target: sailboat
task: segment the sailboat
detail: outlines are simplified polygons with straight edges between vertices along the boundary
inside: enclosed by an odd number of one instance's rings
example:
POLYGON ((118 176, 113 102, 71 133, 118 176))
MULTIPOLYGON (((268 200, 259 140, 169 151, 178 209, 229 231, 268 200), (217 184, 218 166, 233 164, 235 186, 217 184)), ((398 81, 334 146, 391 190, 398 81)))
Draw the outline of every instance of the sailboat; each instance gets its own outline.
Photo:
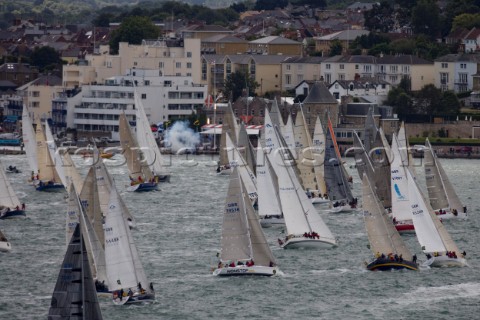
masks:
POLYGON ((467 266, 465 255, 465 250, 462 254, 443 224, 432 208, 427 202, 420 190, 409 169, 407 172, 407 178, 409 185, 409 192, 411 208, 416 235, 424 253, 426 254, 428 260, 422 265, 433 267, 460 267, 467 266))
POLYGON ((153 175, 149 167, 145 162, 144 154, 138 145, 136 137, 134 136, 129 123, 124 112, 119 117, 119 131, 121 146, 124 151, 123 155, 125 156, 130 176, 131 184, 127 189, 127 191, 134 191, 138 192, 158 190, 158 183, 153 179, 153 175))
MULTIPOLYGON (((100 158, 99 150, 95 148, 93 151, 93 160, 95 172, 95 176, 96 186, 97 191, 102 215, 104 215, 108 212, 111 190, 115 187, 114 182, 107 169, 104 163, 100 158)), ((135 218, 127 208, 123 200, 120 198, 121 205, 125 208, 122 212, 124 214, 124 218, 127 224, 133 229, 136 225, 135 218)), ((84 199, 82 194, 82 202, 86 200, 84 199)))
POLYGON ((29 114, 28 109, 24 104, 22 114, 22 138, 27 158, 28 163, 31 170, 31 181, 32 183, 38 173, 37 154, 37 145, 35 137, 35 132, 32 120, 29 114))
POLYGON ((80 229, 80 224, 77 224, 64 257, 51 300, 48 316, 48 320, 63 319, 68 319, 99 320, 103 319, 96 292, 93 278, 91 272, 85 244, 80 229))
POLYGON ((38 172, 36 176, 31 178, 35 178, 34 183, 37 191, 52 192, 62 191, 65 189, 63 184, 61 183, 62 179, 57 171, 54 161, 50 153, 52 146, 47 143, 45 133, 40 122, 36 127, 35 134, 37 163, 38 167, 38 172))
MULTIPOLYGON (((219 158, 218 165, 216 169, 217 175, 230 175, 234 169, 230 165, 227 152, 227 133, 230 133, 232 140, 236 143, 238 139, 240 128, 236 120, 231 104, 229 103, 226 111, 224 115, 224 122, 222 126, 222 131, 220 139, 219 154, 219 158)), ((213 138, 216 139, 216 136, 213 138)))
POLYGON ((319 116, 318 116, 315 124, 311 147, 315 176, 315 182, 316 182, 318 191, 310 196, 313 204, 320 204, 329 202, 327 193, 327 189, 324 176, 325 147, 326 138, 322 124, 319 116))
POLYGON ((163 161, 163 157, 154 136, 141 100, 136 90, 134 93, 134 97, 136 109, 136 136, 138 144, 143 153, 147 165, 150 169, 151 173, 151 177, 146 177, 147 179, 151 179, 157 182, 170 182, 170 174, 165 172, 163 161))
POLYGON ((253 204, 255 203, 258 197, 257 188, 257 181, 255 176, 244 158, 230 137, 230 133, 226 133, 226 142, 227 154, 229 159, 230 167, 234 168, 238 166, 238 171, 242 179, 244 186, 249 197, 253 204))
POLYGON ((257 179, 258 205, 258 214, 260 218, 260 223, 262 227, 283 226, 285 223, 278 193, 278 182, 273 167, 268 159, 265 155, 264 150, 260 145, 257 149, 257 155, 256 159, 257 163, 256 167, 257 179))
POLYGON ((148 281, 144 270, 128 224, 125 220, 123 211, 128 209, 122 203, 116 188, 112 187, 110 196, 108 213, 106 214, 104 227, 105 237, 105 251, 106 271, 108 282, 108 287, 113 293, 113 302, 117 305, 146 302, 151 302, 155 300, 155 294, 152 283, 148 281))
POLYGON ((256 214, 243 187, 241 178, 237 168, 235 167, 231 175, 226 199, 223 217, 220 260, 212 274, 216 276, 242 276, 246 275, 269 276, 276 275, 279 271, 274 257, 268 244, 256 214))
MULTIPOLYGON (((313 143, 306 124, 302 106, 300 106, 293 129, 296 152, 298 158, 296 164, 299 174, 299 179, 304 190, 306 190, 308 196, 314 203, 327 203, 330 201, 323 197, 326 193, 326 187, 323 175, 320 171, 321 167, 323 170, 323 161, 321 162, 314 158, 313 147, 313 143)), ((317 136, 317 142, 320 143, 322 138, 317 136)), ((320 127, 315 129, 320 130, 320 127)))
MULTIPOLYGON (((26 216, 25 212, 25 208, 24 204, 21 204, 6 175, 4 170, 0 170, 0 219, 5 219, 9 218, 22 217, 26 216)), ((0 161, 0 168, 2 165, 0 161)))
POLYGON ((306 247, 315 248, 336 246, 337 242, 330 230, 326 225, 301 186, 297 175, 295 163, 289 150, 279 131, 278 127, 273 127, 268 110, 267 108, 265 111, 265 143, 267 156, 272 164, 278 180, 279 197, 284 216, 287 233, 285 240, 279 239, 279 244, 284 248, 291 248, 306 247))
POLYGON ((394 133, 392 137, 392 146, 391 144, 392 160, 390 165, 391 173, 391 182, 390 186, 392 207, 391 208, 394 225, 400 233, 413 233, 415 228, 412 219, 408 190, 410 186, 407 175, 408 167, 408 160, 405 153, 402 155, 396 133, 394 133))
POLYGON ((349 183, 350 178, 349 178, 343 165, 343 161, 340 153, 331 121, 328 118, 328 129, 326 133, 326 139, 325 156, 324 169, 325 181, 328 191, 328 195, 332 207, 330 211, 335 212, 348 212, 356 209, 357 201, 353 197, 349 183))
POLYGON ((391 219, 385 209, 383 205, 377 197, 366 174, 364 174, 362 181, 362 190, 363 214, 365 226, 370 244, 370 248, 376 257, 369 263, 365 263, 368 270, 381 270, 402 269, 417 270, 418 266, 416 262, 416 257, 412 255, 393 224, 391 219))
POLYGON ((467 218, 467 213, 466 206, 463 206, 453 186, 450 182, 427 137, 425 142, 424 159, 425 177, 430 204, 435 211, 435 212, 441 219, 462 218, 467 218))
POLYGON ((7 252, 11 251, 11 245, 7 238, 6 237, 2 232, 0 229, 0 252, 7 252))

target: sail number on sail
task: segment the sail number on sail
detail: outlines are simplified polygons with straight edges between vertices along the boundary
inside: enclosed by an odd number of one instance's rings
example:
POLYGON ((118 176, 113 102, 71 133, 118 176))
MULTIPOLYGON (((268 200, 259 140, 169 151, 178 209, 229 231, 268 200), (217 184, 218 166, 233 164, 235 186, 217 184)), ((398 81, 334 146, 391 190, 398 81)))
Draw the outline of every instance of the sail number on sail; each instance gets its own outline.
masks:
POLYGON ((422 214, 424 211, 420 208, 419 208, 418 204, 414 204, 410 207, 412 207, 412 214, 415 215, 422 214))
POLYGON ((235 202, 233 203, 229 203, 227 204, 226 213, 236 213, 240 211, 240 210, 237 203, 235 202))

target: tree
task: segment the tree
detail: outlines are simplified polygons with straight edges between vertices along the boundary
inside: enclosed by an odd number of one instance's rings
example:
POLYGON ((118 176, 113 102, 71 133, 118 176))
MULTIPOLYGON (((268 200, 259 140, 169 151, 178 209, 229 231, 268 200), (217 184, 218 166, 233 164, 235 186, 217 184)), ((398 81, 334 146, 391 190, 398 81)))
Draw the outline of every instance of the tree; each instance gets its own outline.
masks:
POLYGON ((38 67, 40 72, 47 70, 59 69, 62 64, 62 60, 60 55, 54 48, 47 46, 41 47, 36 47, 33 51, 30 57, 31 64, 38 67))
POLYGON ((145 17, 132 16, 126 18, 121 24, 119 28, 112 32, 112 35, 110 41, 110 46, 113 53, 118 53, 119 42, 127 42, 131 44, 141 44, 142 40, 147 39, 156 39, 160 34, 161 30, 152 23, 150 19, 145 17))
POLYGON ((453 91, 444 91, 440 102, 440 106, 439 113, 448 114, 457 114, 460 112, 461 104, 459 100, 453 91))
POLYGON ((442 94, 441 90, 436 88, 433 84, 428 84, 423 87, 416 95, 416 99, 415 108, 418 114, 424 114, 433 115, 439 113, 441 109, 441 104, 442 94))
POLYGON ((440 26, 440 15, 438 6, 434 0, 421 0, 417 2, 417 4, 412 10, 412 15, 411 19, 413 31, 417 34, 423 34, 427 36, 431 39, 435 39, 439 36, 440 26))
POLYGON ((250 76, 247 72, 243 71, 235 71, 228 76, 225 82, 224 91, 224 96, 228 97, 230 101, 236 101, 243 94, 247 87, 249 94, 254 94, 255 90, 259 87, 259 84, 252 78, 250 76))
POLYGON ((341 42, 338 40, 333 40, 331 44, 330 45, 330 49, 329 56, 333 56, 332 57, 337 55, 341 55, 343 51, 343 47, 341 42))
POLYGON ((113 14, 107 13, 102 13, 96 17, 92 22, 94 26, 99 27, 109 27, 109 25, 113 18, 114 17, 113 14))
POLYGON ((385 33, 389 32, 392 30, 394 23, 394 11, 392 7, 389 2, 384 1, 378 4, 373 5, 372 9, 364 12, 365 24, 364 22, 366 28, 373 31, 377 31, 385 33))

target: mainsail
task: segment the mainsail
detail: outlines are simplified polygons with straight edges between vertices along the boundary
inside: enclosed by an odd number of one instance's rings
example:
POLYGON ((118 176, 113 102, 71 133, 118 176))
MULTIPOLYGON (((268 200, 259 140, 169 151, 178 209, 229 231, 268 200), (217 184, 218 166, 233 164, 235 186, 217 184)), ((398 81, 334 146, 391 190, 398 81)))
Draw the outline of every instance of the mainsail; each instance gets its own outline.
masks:
POLYGON ((464 208, 458 196, 448 178, 429 141, 427 137, 425 144, 424 156, 425 160, 425 176, 428 194, 430 203, 433 209, 436 210, 449 208, 451 210, 455 209, 458 213, 464 208))
POLYGON ((37 153, 37 146, 35 138, 35 131, 33 125, 32 120, 28 112, 28 108, 24 104, 22 115, 22 138, 29 165, 32 172, 35 176, 38 172, 37 153))
POLYGON ((257 149, 257 179, 258 201, 258 213, 261 218, 268 216, 277 216, 282 215, 282 211, 278 194, 278 185, 275 173, 269 160, 265 155, 264 150, 260 145, 257 149))
POLYGON ((22 206, 10 182, 6 176, 5 172, 1 163, 0 161, 0 210, 1 212, 2 206, 12 209, 17 207, 18 206, 22 206))
POLYGON ((460 253, 460 251, 441 221, 436 215, 430 205, 425 200, 417 184, 409 170, 407 170, 407 179, 409 183, 409 192, 410 196, 411 210, 413 217, 413 222, 417 238, 425 253, 444 253, 448 251, 460 253))
POLYGON ((136 136, 138 144, 145 158, 145 165, 149 166, 152 176, 146 176, 145 178, 149 180, 155 176, 164 175, 164 167, 163 158, 153 134, 141 100, 136 90, 134 93, 134 98, 136 109, 136 136))
POLYGON ((109 208, 105 218, 105 253, 106 267, 108 282, 108 287, 111 291, 130 288, 137 288, 138 284, 142 284, 147 293, 153 293, 147 285, 149 284, 138 254, 129 226, 125 220, 123 211, 127 208, 123 206, 116 188, 112 187, 110 195, 109 208))
POLYGON ((363 195, 362 199, 363 205, 363 213, 366 230, 370 244, 370 248, 374 254, 382 254, 387 255, 391 253, 394 254, 402 255, 403 259, 412 260, 412 255, 384 209, 383 205, 378 199, 366 174, 364 173, 362 183, 362 191, 363 195))
POLYGON ((48 317, 49 320, 63 319, 66 320, 70 319, 101 320, 102 316, 98 300, 94 282, 91 272, 84 241, 80 229, 79 223, 76 227, 69 244, 59 273, 52 297, 48 317))

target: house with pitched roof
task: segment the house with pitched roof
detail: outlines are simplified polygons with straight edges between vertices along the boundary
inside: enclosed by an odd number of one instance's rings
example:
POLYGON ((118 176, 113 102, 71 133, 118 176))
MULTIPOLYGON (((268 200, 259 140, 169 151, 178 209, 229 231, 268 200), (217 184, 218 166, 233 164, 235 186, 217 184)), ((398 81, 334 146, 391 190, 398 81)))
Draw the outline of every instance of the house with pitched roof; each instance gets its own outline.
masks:
POLYGON ((345 96, 350 96, 368 101, 371 103, 381 104, 388 98, 388 93, 392 88, 391 84, 383 80, 374 78, 366 78, 361 78, 349 80, 337 80, 328 86, 330 93, 338 100, 345 96))
POLYGON ((284 60, 282 63, 282 73, 283 77, 282 86, 283 84, 282 91, 297 89, 295 88, 304 81, 319 81, 321 76, 321 64, 327 58, 313 56, 309 57, 305 57, 295 56, 284 60))
POLYGON ((375 76, 376 63, 377 59, 376 57, 367 55, 337 55, 326 59, 322 62, 321 77, 326 84, 330 84, 337 80, 356 79, 363 77, 366 77, 370 78, 375 76))
POLYGON ((330 51, 330 47, 334 41, 339 41, 342 45, 344 52, 349 47, 349 43, 356 39, 358 37, 363 35, 367 35, 371 32, 367 30, 352 30, 346 29, 348 30, 343 30, 326 35, 314 38, 315 44, 315 49, 317 52, 321 52, 326 56, 330 51))
POLYGON ((278 36, 269 36, 248 42, 248 48, 247 53, 254 54, 279 55, 302 55, 303 50, 303 46, 301 42, 299 42, 278 36))
POLYGON ((480 58, 480 53, 473 54, 465 53, 459 53, 457 54, 448 54, 438 58, 434 61, 435 79, 434 85, 443 91, 452 90, 456 93, 466 92, 474 89, 474 85, 473 83, 475 75, 479 72, 480 58))
POLYGON ((247 52, 248 46, 248 41, 231 35, 218 34, 220 35, 214 35, 210 37, 201 40, 201 50, 202 54, 224 54, 222 55, 231 54, 243 54, 247 52))

